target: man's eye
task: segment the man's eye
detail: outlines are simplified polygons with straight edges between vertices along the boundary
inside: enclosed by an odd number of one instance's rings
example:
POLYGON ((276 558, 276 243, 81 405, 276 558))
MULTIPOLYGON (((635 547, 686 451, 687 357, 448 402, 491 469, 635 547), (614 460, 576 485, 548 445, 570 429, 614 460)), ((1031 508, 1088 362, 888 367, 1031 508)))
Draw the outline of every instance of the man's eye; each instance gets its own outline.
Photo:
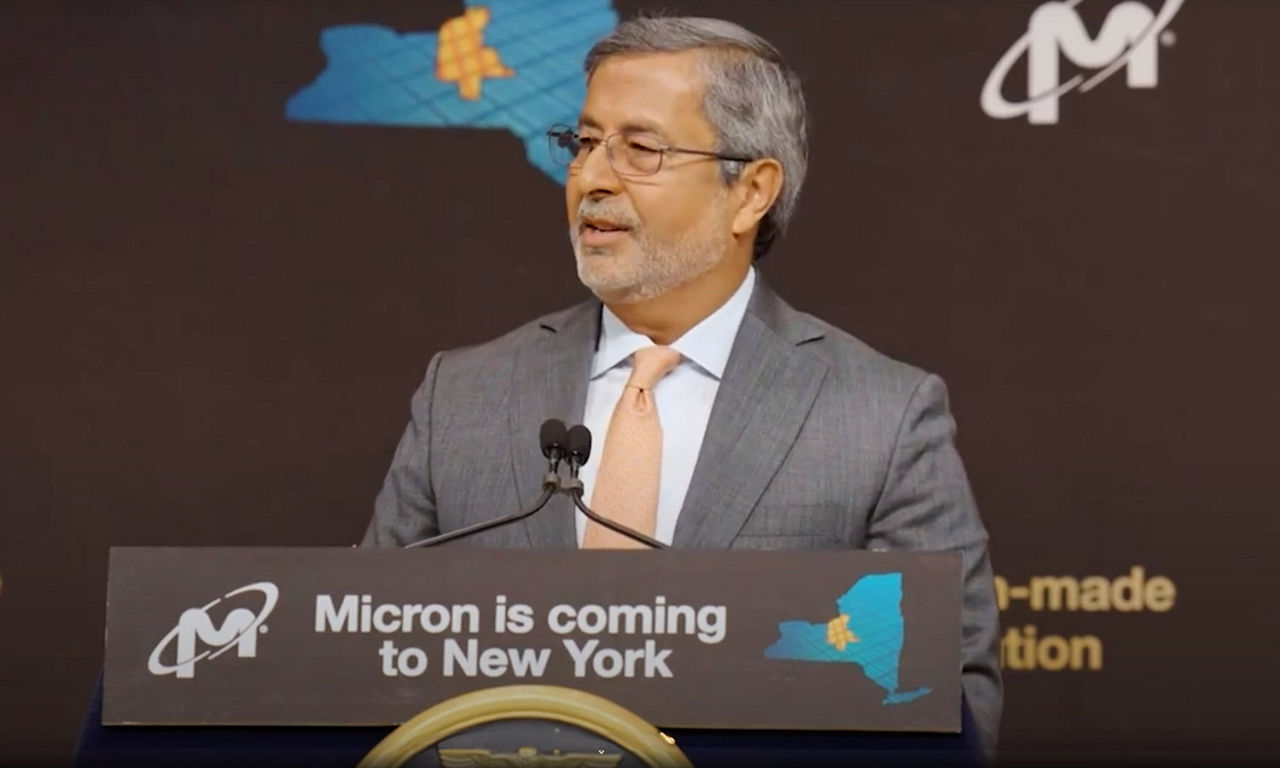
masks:
POLYGON ((643 154, 655 154, 661 152, 661 148, 653 144, 634 140, 628 141, 628 150, 643 154))
POLYGON ((577 142, 580 150, 589 151, 601 143, 599 139, 594 137, 578 137, 577 142))

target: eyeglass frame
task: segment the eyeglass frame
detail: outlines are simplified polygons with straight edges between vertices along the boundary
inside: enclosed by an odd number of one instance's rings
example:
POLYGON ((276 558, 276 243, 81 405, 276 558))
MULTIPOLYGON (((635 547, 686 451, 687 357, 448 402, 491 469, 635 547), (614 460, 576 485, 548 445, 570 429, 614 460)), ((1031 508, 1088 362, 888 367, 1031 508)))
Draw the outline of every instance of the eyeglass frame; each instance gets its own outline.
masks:
MULTIPOLYGON (((647 173, 628 173, 618 170, 614 164, 613 155, 609 142, 616 136, 631 134, 640 134, 644 131, 630 130, 623 130, 598 138, 589 139, 598 143, 594 146, 604 146, 607 161, 614 172, 624 176, 641 177, 653 176, 661 171, 663 160, 669 154, 690 154, 713 158, 724 161, 748 163, 759 158, 729 155, 713 151, 659 144, 655 149, 659 154, 658 164, 654 171, 647 173)), ((582 136, 578 130, 568 125, 558 124, 551 126, 546 133, 549 143, 549 153, 555 162, 558 141, 565 133, 575 136, 581 145, 582 136)), ((577 154, 567 163, 562 163, 567 168, 580 167, 584 163, 591 150, 585 155, 577 154)))

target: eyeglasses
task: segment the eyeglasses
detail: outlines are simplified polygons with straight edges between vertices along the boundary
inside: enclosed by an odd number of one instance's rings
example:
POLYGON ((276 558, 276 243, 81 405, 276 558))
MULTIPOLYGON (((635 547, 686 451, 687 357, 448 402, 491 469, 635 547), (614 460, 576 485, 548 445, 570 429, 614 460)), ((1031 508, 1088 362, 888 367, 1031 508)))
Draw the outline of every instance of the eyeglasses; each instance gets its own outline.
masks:
POLYGON ((652 137, 638 132, 622 131, 602 138, 581 136, 575 129, 562 125, 551 126, 547 133, 551 157, 559 164, 576 169, 581 167, 592 150, 603 144, 610 167, 619 175, 632 176, 646 176, 655 174, 661 169, 664 156, 677 153, 698 155, 726 161, 751 162, 753 158, 723 154, 711 151, 663 145, 652 137))

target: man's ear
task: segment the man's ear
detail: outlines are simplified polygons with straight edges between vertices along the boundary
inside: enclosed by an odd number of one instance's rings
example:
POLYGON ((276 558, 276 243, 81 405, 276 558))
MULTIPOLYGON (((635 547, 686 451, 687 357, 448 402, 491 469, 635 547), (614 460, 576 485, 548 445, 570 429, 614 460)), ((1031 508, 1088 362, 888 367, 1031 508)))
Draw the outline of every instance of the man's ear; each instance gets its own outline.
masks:
POLYGON ((732 230, 734 235, 741 236, 755 228, 774 203, 780 193, 785 173, 780 163, 774 158, 763 158, 747 163, 734 186, 740 201, 733 222, 732 230))

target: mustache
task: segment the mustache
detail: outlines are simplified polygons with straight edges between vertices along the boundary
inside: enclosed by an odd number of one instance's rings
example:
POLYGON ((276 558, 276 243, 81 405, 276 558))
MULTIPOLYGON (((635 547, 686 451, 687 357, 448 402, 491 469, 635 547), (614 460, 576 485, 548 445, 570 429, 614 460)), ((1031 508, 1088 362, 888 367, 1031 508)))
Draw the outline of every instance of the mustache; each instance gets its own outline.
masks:
MULTIPOLYGON (((629 229, 638 229, 642 224, 632 212, 622 207, 602 202, 584 199, 580 203, 577 210, 577 215, 579 223, 586 218, 603 219, 629 229)), ((583 225, 579 224, 579 229, 583 225)))

